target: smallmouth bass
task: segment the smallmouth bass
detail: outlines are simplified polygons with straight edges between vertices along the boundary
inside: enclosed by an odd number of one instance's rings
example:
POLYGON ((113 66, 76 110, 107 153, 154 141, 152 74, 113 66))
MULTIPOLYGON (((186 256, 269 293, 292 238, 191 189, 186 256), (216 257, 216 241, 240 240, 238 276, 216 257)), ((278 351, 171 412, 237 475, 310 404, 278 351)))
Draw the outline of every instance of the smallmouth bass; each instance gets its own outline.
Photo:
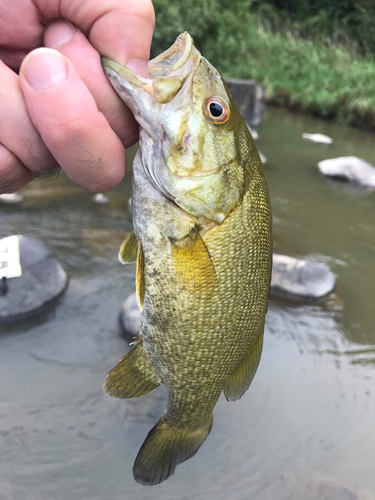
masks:
POLYGON ((149 80, 106 58, 102 59, 105 72, 116 91, 132 111, 140 126, 139 149, 134 161, 132 206, 134 230, 125 239, 118 258, 124 263, 136 262, 136 288, 142 323, 140 340, 109 374, 104 385, 104 391, 114 398, 132 398, 147 394, 162 384, 167 385, 169 397, 167 407, 161 419, 149 433, 136 458, 133 470, 135 481, 147 485, 159 484, 174 473, 176 466, 194 456, 211 431, 214 407, 221 393, 230 401, 238 399, 247 391, 260 361, 272 263, 271 211, 267 183, 259 155, 246 125, 221 75, 198 51, 188 33, 182 33, 168 50, 148 63, 149 80))

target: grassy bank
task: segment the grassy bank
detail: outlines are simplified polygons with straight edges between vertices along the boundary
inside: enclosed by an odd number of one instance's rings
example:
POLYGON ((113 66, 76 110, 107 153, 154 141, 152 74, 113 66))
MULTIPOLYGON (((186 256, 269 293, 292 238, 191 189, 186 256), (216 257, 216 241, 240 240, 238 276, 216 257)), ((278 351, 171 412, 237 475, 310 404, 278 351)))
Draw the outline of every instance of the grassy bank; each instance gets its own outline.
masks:
POLYGON ((263 85, 269 102, 326 118, 338 120, 343 123, 375 129, 375 60, 369 57, 358 56, 350 47, 341 47, 319 40, 311 41, 282 33, 277 33, 265 28, 255 13, 250 13, 249 4, 246 0, 234 1, 229 10, 224 6, 228 3, 224 0, 207 0, 203 2, 196 0, 174 1, 171 5, 165 0, 154 0, 156 15, 156 28, 153 53, 159 53, 171 44, 178 33, 187 30, 192 34, 199 49, 225 76, 237 78, 254 78, 263 85))

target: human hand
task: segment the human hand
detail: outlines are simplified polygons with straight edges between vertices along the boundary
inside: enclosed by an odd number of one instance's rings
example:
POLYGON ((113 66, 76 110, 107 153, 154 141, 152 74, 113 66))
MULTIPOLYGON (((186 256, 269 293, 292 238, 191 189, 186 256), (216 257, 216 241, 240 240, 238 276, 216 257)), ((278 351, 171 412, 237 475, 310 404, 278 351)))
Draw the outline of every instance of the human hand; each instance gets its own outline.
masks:
POLYGON ((100 55, 104 55, 146 76, 154 22, 154 13, 151 0, 14 0, 10 7, 8 0, 0 0, 0 193, 14 192, 39 175, 51 171, 59 164, 73 181, 93 191, 105 190, 117 185, 125 175, 126 157, 125 149, 138 140, 138 127, 130 111, 118 97, 102 71, 100 55))

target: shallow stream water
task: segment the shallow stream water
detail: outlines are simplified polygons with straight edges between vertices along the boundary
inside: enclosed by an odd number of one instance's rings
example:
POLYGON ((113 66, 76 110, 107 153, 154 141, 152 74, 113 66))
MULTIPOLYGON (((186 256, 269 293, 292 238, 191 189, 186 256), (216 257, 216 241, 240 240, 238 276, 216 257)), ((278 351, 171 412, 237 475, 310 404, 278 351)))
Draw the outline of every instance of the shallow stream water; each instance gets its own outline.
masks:
POLYGON ((17 205, 0 205, 0 237, 19 233, 40 239, 52 250, 71 277, 66 295, 41 315, 12 325, 0 325, 0 500, 150 500, 246 500, 375 500, 375 192, 324 178, 315 167, 320 159, 354 154, 375 165, 374 135, 271 108, 267 109, 257 145, 269 160, 266 169, 273 207, 275 242, 279 252, 328 264, 337 277, 337 291, 321 303, 311 304, 272 298, 267 317, 264 349, 258 372, 248 392, 239 402, 229 403, 222 397, 215 408, 213 431, 196 456, 177 468, 175 475, 162 485, 150 488, 135 484, 132 475, 133 462, 142 442, 165 408, 166 394, 162 388, 137 400, 119 401, 106 397, 100 389, 107 373, 129 349, 119 332, 118 315, 123 300, 134 290, 134 266, 121 266, 117 260, 117 250, 132 224, 127 202, 131 194, 130 175, 119 187, 108 192, 108 205, 95 205, 92 193, 75 185, 62 175, 51 181, 36 181, 22 190, 24 201, 17 205), (325 132, 335 140, 328 148, 302 141, 301 132, 325 132))

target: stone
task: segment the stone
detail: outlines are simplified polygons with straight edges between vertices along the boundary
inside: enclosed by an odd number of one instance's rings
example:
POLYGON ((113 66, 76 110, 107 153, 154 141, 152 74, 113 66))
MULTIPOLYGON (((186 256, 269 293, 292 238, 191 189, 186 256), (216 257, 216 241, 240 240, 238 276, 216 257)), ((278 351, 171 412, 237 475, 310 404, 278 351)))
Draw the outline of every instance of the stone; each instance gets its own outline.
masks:
POLYGON ((333 139, 326 135, 318 133, 313 134, 307 133, 303 133, 302 136, 303 139, 314 143, 319 144, 329 145, 333 143, 333 139))
POLYGON ((119 319, 121 329, 124 337, 129 343, 133 341, 135 336, 139 335, 141 327, 141 313, 137 301, 136 297, 136 293, 133 293, 124 301, 120 312, 119 319))
POLYGON ((336 284, 336 280, 334 275, 327 265, 315 263, 309 261, 288 256, 274 253, 273 258, 273 266, 271 284, 271 293, 275 295, 298 299, 318 300, 330 294, 335 288, 336 284))
POLYGON ((332 177, 349 181, 361 185, 359 186, 375 188, 375 168, 370 164, 364 160, 354 156, 349 157, 341 157, 324 160, 318 163, 319 170, 326 176, 332 177))
POLYGON ((267 159, 265 155, 258 150, 258 153, 262 162, 263 166, 264 165, 267 163, 267 159))
POLYGON ((252 128, 251 126, 247 125, 250 133, 251 133, 251 135, 254 141, 259 139, 259 135, 256 129, 252 128))
POLYGON ((109 202, 109 198, 102 193, 97 193, 94 197, 93 199, 95 203, 100 204, 108 204, 109 202))
POLYGON ((252 128, 257 127, 261 124, 265 108, 265 93, 263 87, 254 80, 242 80, 227 78, 225 80, 234 99, 246 123, 252 128))
POLYGON ((66 290, 68 282, 68 278, 60 263, 56 260, 42 242, 26 237, 21 237, 19 244, 20 250, 20 260, 22 272, 22 276, 2 280, 2 293, 0 297, 0 323, 10 322, 25 318, 40 312, 48 305, 60 296, 66 290))
POLYGON ((0 194, 0 202, 6 204, 15 204, 20 202, 23 200, 23 196, 16 192, 17 193, 10 193, 0 194))

